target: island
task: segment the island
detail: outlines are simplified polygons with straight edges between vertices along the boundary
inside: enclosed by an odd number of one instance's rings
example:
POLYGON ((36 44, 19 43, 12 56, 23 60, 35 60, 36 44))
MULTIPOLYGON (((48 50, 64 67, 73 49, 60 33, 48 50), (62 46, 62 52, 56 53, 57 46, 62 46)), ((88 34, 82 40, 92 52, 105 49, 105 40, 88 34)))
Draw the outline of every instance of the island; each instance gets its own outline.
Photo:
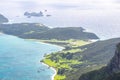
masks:
POLYGON ((9 34, 21 37, 21 38, 32 39, 36 39, 47 40, 54 39, 63 40, 76 39, 85 40, 89 40, 100 39, 93 33, 89 32, 85 32, 84 29, 85 28, 79 27, 72 27, 58 28, 60 27, 56 28, 50 28, 42 24, 38 23, 16 23, 12 24, 0 24, 0 31, 4 32, 5 34, 9 34))
MULTIPOLYGON (((114 52, 116 44, 117 44, 120 42, 120 38, 115 38, 107 40, 99 40, 99 37, 95 34, 91 32, 86 32, 84 28, 82 27, 66 27, 62 28, 60 27, 54 28, 50 28, 42 24, 38 23, 15 23, 13 24, 0 24, 0 32, 11 35, 17 36, 24 39, 35 40, 42 42, 47 43, 58 45, 64 47, 64 48, 62 51, 56 52, 50 54, 46 54, 44 55, 44 59, 40 61, 48 65, 51 67, 55 68, 56 72, 56 74, 54 78, 54 80, 90 80, 88 79, 94 80, 102 80, 102 79, 95 75, 97 72, 98 74, 100 73, 100 77, 104 74, 100 72, 103 72, 105 71, 100 69, 105 69, 107 64, 108 64, 108 66, 107 70, 110 71, 110 69, 114 69, 110 66, 114 66, 113 64, 116 58, 117 57, 111 58, 114 56, 114 52), (93 40, 96 40, 96 42, 93 42, 93 40), (93 75, 94 74, 94 76, 90 76, 93 75), (111 63, 110 61, 111 59, 111 63), (85 79, 86 77, 87 79, 85 79)), ((105 80, 110 80, 110 76, 107 76, 108 79, 105 80)), ((118 75, 120 74, 118 73, 114 73, 118 75)), ((115 76, 113 73, 112 76, 115 76)), ((119 55, 120 54, 116 53, 117 54, 119 55)), ((118 45, 118 47, 117 50, 119 47, 118 45)))
POLYGON ((79 80, 80 76, 91 71, 97 70, 105 66, 109 63, 110 60, 114 54, 114 47, 115 47, 118 42, 119 44, 120 38, 117 38, 108 40, 94 42, 83 40, 73 40, 75 39, 67 40, 41 40, 41 41, 46 43, 55 44, 61 46, 65 47, 64 48, 63 50, 58 52, 52 53, 48 55, 45 55, 45 59, 44 59, 41 61, 47 64, 51 67, 54 67, 56 69, 57 73, 55 77, 54 76, 54 80, 79 80))
POLYGON ((40 13, 33 12, 29 13, 31 12, 25 12, 24 15, 25 16, 29 17, 27 18, 36 17, 43 17, 44 16, 42 11, 38 12, 40 13))

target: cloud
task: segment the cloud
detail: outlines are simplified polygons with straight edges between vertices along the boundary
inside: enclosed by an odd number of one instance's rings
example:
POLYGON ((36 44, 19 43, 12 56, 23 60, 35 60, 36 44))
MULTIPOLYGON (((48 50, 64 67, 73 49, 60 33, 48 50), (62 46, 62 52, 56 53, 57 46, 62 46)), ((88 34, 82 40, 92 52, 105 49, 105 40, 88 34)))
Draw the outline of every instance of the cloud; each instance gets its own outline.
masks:
POLYGON ((40 0, 42 1, 37 0, 35 1, 39 4, 44 4, 44 6, 46 6, 58 9, 71 9, 76 8, 82 10, 98 9, 119 9, 120 8, 119 4, 120 5, 118 2, 120 2, 119 0, 63 0, 65 1, 61 0, 48 0, 50 1, 46 0, 40 0))
POLYGON ((120 0, 114 0, 115 3, 120 3, 120 0))
POLYGON ((102 10, 109 9, 107 10, 112 9, 119 9, 120 7, 118 3, 114 2, 114 0, 96 0, 98 1, 94 0, 83 0, 85 1, 81 0, 68 0, 70 1, 66 0, 65 1, 61 1, 58 3, 56 3, 46 4, 50 7, 60 9, 74 9, 72 8, 76 9, 83 10, 88 10, 99 9, 97 10, 101 9, 99 10, 104 9, 102 10))
POLYGON ((61 0, 1 0, 1 4, 0 5, 6 6, 9 5, 12 7, 19 7, 19 9, 22 8, 26 10, 27 9, 31 9, 32 7, 32 10, 36 10, 36 7, 38 7, 42 9, 42 8, 46 8, 59 9, 75 9, 84 10, 88 10, 99 9, 97 10, 101 9, 99 10, 104 9, 102 10, 107 9, 120 9, 120 1, 118 0, 63 0, 65 1, 61 0))

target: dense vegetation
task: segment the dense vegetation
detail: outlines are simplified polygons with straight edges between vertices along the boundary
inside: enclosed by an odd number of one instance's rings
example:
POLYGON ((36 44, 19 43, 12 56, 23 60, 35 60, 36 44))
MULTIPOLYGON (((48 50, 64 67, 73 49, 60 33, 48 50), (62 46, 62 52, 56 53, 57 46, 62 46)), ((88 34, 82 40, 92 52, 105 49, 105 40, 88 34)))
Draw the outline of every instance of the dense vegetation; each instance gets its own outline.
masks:
POLYGON ((98 39, 98 38, 95 34, 87 32, 84 32, 84 29, 80 27, 76 27, 60 28, 49 28, 41 24, 33 23, 18 23, 20 24, 16 23, 18 24, 0 24, 0 31, 4 33, 14 35, 22 38, 33 39, 46 39, 44 40, 55 39, 63 40, 74 39, 83 39, 81 40, 88 39, 98 39))
POLYGON ((118 44, 117 47, 114 52, 115 52, 115 54, 108 64, 106 64, 108 65, 104 67, 99 70, 92 71, 83 75, 78 79, 81 80, 120 80, 120 65, 119 67, 120 63, 120 44, 118 44))
POLYGON ((51 40, 44 41, 44 42, 60 45, 65 47, 66 48, 62 51, 50 54, 51 55, 46 55, 46 59, 43 61, 50 66, 54 67, 58 69, 57 72, 58 70, 58 75, 65 76, 66 80, 78 80, 80 76, 84 73, 86 73, 90 71, 96 70, 106 65, 112 57, 114 54, 115 45, 120 41, 120 39, 118 38, 114 39, 113 39, 102 41, 98 41, 94 43, 89 44, 87 43, 91 43, 88 41, 72 40, 63 41, 51 40), (75 45, 74 45, 70 43, 75 43, 78 42, 77 44, 79 43, 79 45, 75 45), (80 47, 80 43, 82 43, 82 44, 80 47), (84 44, 88 44, 89 45, 86 45, 84 44), (84 45, 86 46, 83 46, 84 45))
MULTIPOLYGON (((0 24, 0 31, 4 33, 13 35, 21 37, 25 35, 35 33, 33 32, 38 33, 48 30, 49 28, 41 24, 33 23, 17 23, 15 24, 0 24)), ((29 37, 29 36, 28 35, 28 37, 29 37)), ((26 38, 27 38, 27 37, 26 36, 26 38)))
MULTIPOLYGON (((76 27, 69 27, 67 28, 54 28, 49 30, 44 33, 39 34, 40 35, 39 38, 42 39, 54 39, 63 40, 76 39, 98 39, 98 38, 95 34, 87 32, 85 32, 84 33, 83 28, 79 27, 74 28, 76 27)), ((37 34, 33 34, 34 36, 39 35, 37 34)))
POLYGON ((3 23, 8 22, 8 19, 2 15, 0 13, 0 23, 3 23))
POLYGON ((120 80, 120 73, 118 73, 110 74, 109 71, 106 70, 106 67, 104 67, 98 70, 92 71, 82 75, 79 80, 120 80))
POLYGON ((55 76, 55 80, 64 80, 66 78, 66 74, 71 71, 74 70, 78 69, 73 67, 77 66, 75 65, 79 65, 83 63, 81 60, 81 57, 83 56, 79 56, 79 58, 75 58, 74 53, 79 53, 83 51, 83 50, 76 48, 77 47, 84 45, 89 43, 89 42, 81 40, 75 40, 71 39, 71 40, 62 41, 54 40, 45 40, 42 42, 48 42, 46 43, 50 42, 48 43, 54 42, 52 43, 56 42, 54 43, 60 43, 58 44, 62 43, 61 45, 65 47, 66 48, 62 51, 56 52, 49 55, 45 55, 45 59, 42 61, 52 67, 56 68, 57 72, 57 75, 55 76), (64 45, 65 44, 67 45, 64 45))
POLYGON ((120 73, 116 73, 118 74, 113 74, 112 76, 106 77, 108 78, 104 80, 120 80, 120 73))

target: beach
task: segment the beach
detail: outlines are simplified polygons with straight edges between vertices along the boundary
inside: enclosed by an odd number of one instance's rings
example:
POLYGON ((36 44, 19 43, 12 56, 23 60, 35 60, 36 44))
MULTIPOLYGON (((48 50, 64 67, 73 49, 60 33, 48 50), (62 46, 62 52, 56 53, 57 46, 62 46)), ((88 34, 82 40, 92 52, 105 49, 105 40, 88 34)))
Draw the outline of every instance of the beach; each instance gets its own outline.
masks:
MULTIPOLYGON (((51 77, 51 80, 54 80, 54 78, 57 73, 56 69, 52 67, 50 67, 50 69, 54 71, 54 73, 51 77)), ((49 65, 46 64, 42 62, 42 64, 48 67, 49 68, 49 65)))

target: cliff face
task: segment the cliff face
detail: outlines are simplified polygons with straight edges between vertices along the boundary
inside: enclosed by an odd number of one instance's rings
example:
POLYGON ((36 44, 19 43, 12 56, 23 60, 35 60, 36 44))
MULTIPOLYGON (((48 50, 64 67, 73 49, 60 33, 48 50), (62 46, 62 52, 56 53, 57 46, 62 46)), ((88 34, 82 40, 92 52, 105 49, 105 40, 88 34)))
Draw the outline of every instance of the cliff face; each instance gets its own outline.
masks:
POLYGON ((119 73, 120 71, 120 42, 117 46, 114 57, 112 59, 108 65, 107 67, 108 67, 109 72, 114 73, 119 73))
POLYGON ((120 42, 116 47, 115 54, 108 65, 107 66, 102 68, 99 70, 93 71, 82 75, 79 79, 80 80, 120 80, 120 42))

